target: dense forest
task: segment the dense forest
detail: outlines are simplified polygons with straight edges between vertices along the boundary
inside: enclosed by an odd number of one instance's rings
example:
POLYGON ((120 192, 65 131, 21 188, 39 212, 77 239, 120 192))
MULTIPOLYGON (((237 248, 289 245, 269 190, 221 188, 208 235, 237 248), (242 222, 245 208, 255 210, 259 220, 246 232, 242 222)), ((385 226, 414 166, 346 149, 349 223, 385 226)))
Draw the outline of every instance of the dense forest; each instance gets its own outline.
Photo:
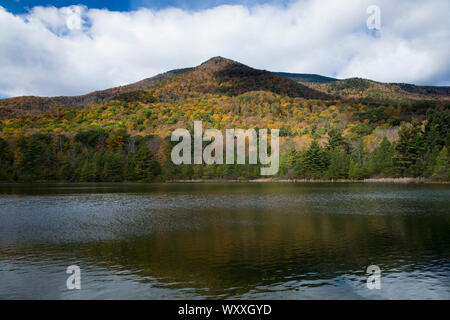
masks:
POLYGON ((0 104, 0 181, 164 181, 178 179, 256 179, 261 177, 258 165, 174 165, 170 159, 171 148, 170 133, 177 128, 192 130, 194 120, 202 120, 204 127, 222 130, 229 128, 280 128, 280 169, 277 178, 302 179, 358 179, 392 177, 422 177, 430 180, 445 181, 449 179, 449 149, 450 97, 441 89, 418 89, 397 85, 368 85, 366 81, 354 80, 334 81, 328 84, 302 83, 265 71, 256 70, 229 60, 215 58, 195 68, 185 69, 148 82, 130 90, 109 90, 118 94, 108 96, 104 101, 96 98, 92 104, 73 106, 58 105, 57 100, 48 105, 39 104, 39 108, 27 113, 25 107, 19 114, 10 108, 20 99, 0 104))

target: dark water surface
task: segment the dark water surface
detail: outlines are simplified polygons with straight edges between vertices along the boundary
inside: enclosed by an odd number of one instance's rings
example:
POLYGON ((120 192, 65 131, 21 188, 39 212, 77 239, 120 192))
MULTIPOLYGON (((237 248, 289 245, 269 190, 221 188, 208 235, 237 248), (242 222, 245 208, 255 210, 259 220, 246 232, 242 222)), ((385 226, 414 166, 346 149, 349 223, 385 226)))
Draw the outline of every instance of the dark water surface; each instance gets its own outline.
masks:
POLYGON ((350 183, 326 184, 288 184, 276 183, 231 184, 0 184, 0 299, 7 299, 158 299, 225 298, 290 299, 387 299, 450 298, 450 187, 443 185, 406 185, 350 183), (81 290, 68 290, 66 269, 70 264, 81 267, 81 290), (377 265, 382 269, 380 290, 368 290, 366 268, 370 265, 377 265))

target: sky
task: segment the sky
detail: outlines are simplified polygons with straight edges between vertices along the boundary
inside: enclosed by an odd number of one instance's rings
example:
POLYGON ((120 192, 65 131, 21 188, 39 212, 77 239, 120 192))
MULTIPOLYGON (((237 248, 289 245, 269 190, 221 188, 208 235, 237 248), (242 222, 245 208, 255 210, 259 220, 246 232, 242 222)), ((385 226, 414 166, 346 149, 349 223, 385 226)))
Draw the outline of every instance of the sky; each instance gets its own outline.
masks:
POLYGON ((311 73, 340 78, 360 77, 386 82, 403 82, 424 85, 450 85, 450 0, 415 1, 411 0, 249 0, 245 1, 197 0, 133 0, 129 1, 109 0, 74 1, 70 0, 0 0, 0 98, 24 95, 52 96, 63 95, 77 95, 138 81, 172 69, 195 66, 214 56, 221 56, 235 60, 256 68, 282 72, 311 73))
POLYGON ((103 9, 107 9, 111 11, 129 11, 136 10, 142 7, 156 9, 161 9, 171 7, 179 8, 189 10, 196 10, 210 8, 220 5, 234 5, 239 4, 247 6, 258 4, 265 4, 269 3, 274 4, 285 4, 291 2, 288 0, 218 0, 147 0, 133 0, 129 1, 117 0, 91 0, 87 1, 59 0, 2 0, 1 5, 9 11, 15 13, 26 13, 28 9, 37 6, 49 6, 62 7, 81 4, 90 8, 103 9))

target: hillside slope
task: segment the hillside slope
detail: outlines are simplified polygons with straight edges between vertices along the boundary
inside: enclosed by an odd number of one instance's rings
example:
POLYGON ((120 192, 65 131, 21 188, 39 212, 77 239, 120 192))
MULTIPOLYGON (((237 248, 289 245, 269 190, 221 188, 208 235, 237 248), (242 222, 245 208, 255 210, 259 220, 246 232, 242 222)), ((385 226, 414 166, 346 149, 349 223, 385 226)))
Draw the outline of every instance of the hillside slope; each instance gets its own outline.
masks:
POLYGON ((350 78, 348 79, 324 82, 316 81, 306 81, 301 83, 311 88, 340 98, 365 99, 369 99, 381 102, 398 102, 404 100, 433 100, 437 99, 442 100, 450 100, 450 87, 446 86, 439 87, 433 86, 423 86, 401 83, 385 83, 359 78, 350 78))
POLYGON ((447 88, 422 87, 399 84, 385 84, 358 78, 322 83, 297 81, 263 70, 257 70, 231 60, 215 57, 194 68, 176 70, 126 86, 95 92, 84 96, 48 98, 24 97, 3 100, 0 110, 4 116, 0 121, 0 181, 160 181, 178 179, 251 179, 260 177, 258 165, 212 165, 176 166, 171 161, 171 134, 180 127, 192 131, 194 122, 201 119, 203 128, 213 128, 223 131, 230 128, 261 129, 279 129, 280 141, 280 164, 278 177, 304 179, 358 179, 388 177, 422 177, 435 180, 449 180, 448 151, 450 144, 450 102, 447 88))
POLYGON ((320 91, 310 88, 291 79, 263 70, 254 69, 238 62, 220 57, 214 57, 194 68, 177 69, 128 85, 93 92, 85 95, 77 96, 43 97, 28 96, 11 98, 0 100, 0 119, 13 118, 23 116, 35 116, 47 111, 59 108, 71 108, 94 104, 110 100, 131 97, 136 100, 147 102, 155 99, 160 99, 164 101, 168 99, 183 99, 187 96, 210 93, 224 94, 233 96, 252 91, 267 91, 291 97, 296 97, 325 99, 331 96, 320 91), (151 94, 155 90, 159 91, 157 97, 151 94))
POLYGON ((231 96, 235 96, 254 91, 262 91, 269 92, 295 98, 299 97, 307 99, 329 99, 329 95, 268 71, 255 69, 235 61, 219 57, 215 57, 206 61, 200 65, 188 71, 161 82, 150 88, 155 91, 158 98, 163 100, 172 99, 183 99, 187 97, 200 96, 206 94, 215 94, 231 96))
POLYGON ((26 96, 9 98, 0 100, 0 118, 12 118, 22 116, 34 116, 56 108, 70 108, 93 104, 110 100, 126 93, 145 91, 153 85, 159 82, 172 77, 176 75, 190 70, 190 68, 173 70, 127 85, 92 92, 85 95, 75 96, 42 97, 32 96, 26 96))
POLYGON ((206 61, 197 67, 172 70, 131 84, 92 92, 85 95, 75 96, 44 97, 28 96, 9 98, 0 100, 0 119, 7 119, 28 116, 35 116, 47 111, 59 108, 72 108, 96 104, 115 99, 119 100, 149 102, 175 100, 182 100, 187 97, 198 96, 204 94, 224 94, 230 96, 234 96, 253 91, 264 91, 294 98, 317 99, 350 99, 365 102, 392 103, 422 100, 431 100, 450 101, 450 87, 419 86, 410 84, 396 83, 383 83, 360 78, 353 78, 341 80, 314 74, 304 74, 280 72, 273 72, 255 69, 235 61, 220 57, 215 57, 206 61))

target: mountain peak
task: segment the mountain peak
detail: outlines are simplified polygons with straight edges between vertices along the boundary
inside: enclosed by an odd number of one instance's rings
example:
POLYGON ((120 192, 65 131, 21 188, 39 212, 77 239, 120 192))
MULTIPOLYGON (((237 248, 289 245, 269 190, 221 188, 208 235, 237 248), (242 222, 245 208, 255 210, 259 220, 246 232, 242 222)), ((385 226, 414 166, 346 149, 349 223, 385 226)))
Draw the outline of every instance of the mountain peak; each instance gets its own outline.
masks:
POLYGON ((230 95, 239 95, 249 91, 270 91, 277 94, 293 97, 314 98, 326 98, 327 95, 307 87, 288 78, 280 76, 268 71, 264 70, 255 69, 236 61, 219 56, 216 56, 209 59, 193 69, 188 73, 181 75, 183 84, 189 82, 191 83, 191 90, 206 93, 214 93, 230 95))
POLYGON ((216 56, 209 59, 204 62, 196 68, 204 71, 215 72, 222 70, 233 65, 243 65, 240 63, 220 56, 216 56))
POLYGON ((214 64, 220 64, 224 63, 228 64, 233 63, 237 63, 236 61, 226 58, 219 56, 215 56, 203 62, 201 65, 214 64))

